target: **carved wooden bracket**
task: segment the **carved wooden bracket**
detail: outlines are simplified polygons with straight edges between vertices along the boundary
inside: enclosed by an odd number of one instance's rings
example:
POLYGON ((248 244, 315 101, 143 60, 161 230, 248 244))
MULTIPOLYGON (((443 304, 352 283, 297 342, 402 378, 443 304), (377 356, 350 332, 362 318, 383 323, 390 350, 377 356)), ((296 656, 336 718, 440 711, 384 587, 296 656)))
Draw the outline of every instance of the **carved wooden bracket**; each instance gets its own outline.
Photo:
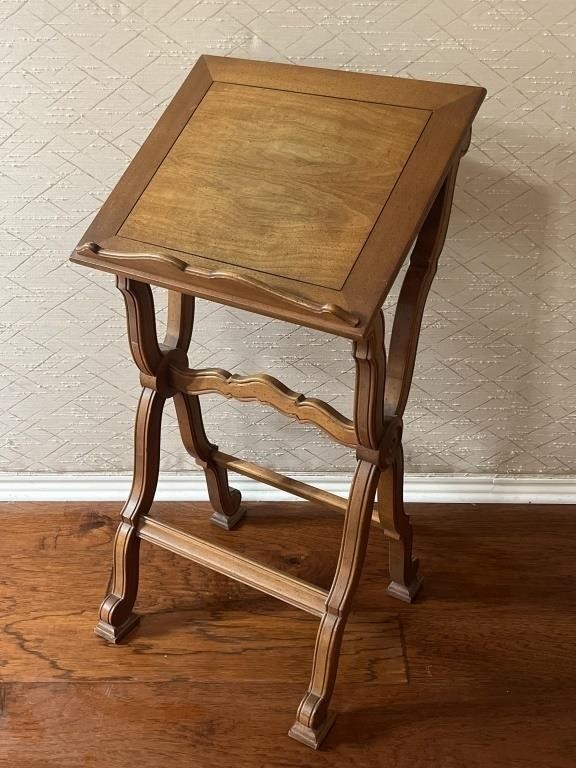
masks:
POLYGON ((270 299, 284 302, 317 315, 327 315, 352 327, 356 327, 361 320, 356 315, 333 303, 320 304, 291 293, 272 288, 266 284, 256 279, 225 270, 211 270, 191 265, 175 256, 165 254, 145 253, 126 253, 108 250, 90 241, 78 247, 75 252, 80 256, 95 256, 113 261, 158 261, 165 265, 170 266, 183 273, 220 283, 228 286, 227 290, 233 295, 239 286, 244 286, 250 289, 255 289, 270 299))
POLYGON ((163 356, 157 341, 156 323, 153 298, 150 285, 138 281, 117 276, 117 286, 123 296, 126 308, 128 335, 131 354, 141 374, 154 377, 163 356))
MULTIPOLYGON (((127 278, 117 277, 117 285, 124 298, 127 312, 128 335, 132 356, 140 372, 140 381, 143 387, 159 392, 165 397, 170 397, 174 392, 168 381, 168 369, 171 364, 186 367, 188 362, 186 350, 170 343, 159 345, 157 339, 153 296, 149 285, 127 278)), ((179 312, 174 305, 169 320, 167 337, 165 341, 178 343, 182 338, 186 341, 192 308, 182 300, 179 304, 179 312)))
POLYGON ((266 374, 243 376, 231 373, 223 369, 182 370, 177 367, 170 367, 169 376, 170 383, 176 390, 190 394, 215 393, 242 401, 257 401, 272 406, 277 410, 300 421, 313 423, 342 444, 356 448, 357 440, 353 422, 323 401, 315 398, 307 398, 302 394, 293 391, 277 379, 266 374))

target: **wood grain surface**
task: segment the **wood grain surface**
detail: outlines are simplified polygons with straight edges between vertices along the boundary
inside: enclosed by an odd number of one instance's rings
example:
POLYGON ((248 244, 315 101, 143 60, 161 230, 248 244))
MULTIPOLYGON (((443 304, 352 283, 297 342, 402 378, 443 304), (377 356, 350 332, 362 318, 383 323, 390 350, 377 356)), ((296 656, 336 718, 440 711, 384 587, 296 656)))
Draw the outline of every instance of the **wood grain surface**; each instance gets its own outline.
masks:
POLYGON ((358 340, 366 336, 446 177, 470 143, 471 124, 486 93, 483 88, 238 59, 201 56, 72 255, 71 261, 161 286, 358 340), (81 247, 90 241, 102 247, 101 256, 81 247), (105 257, 106 251, 127 254, 128 260, 105 257))
MULTIPOLYGON (((420 558, 427 576, 421 597, 411 606, 385 596, 387 566, 383 533, 373 524, 365 569, 344 639, 335 704, 341 714, 317 754, 284 736, 293 718, 293 705, 307 679, 317 620, 144 542, 139 610, 144 619, 127 644, 112 647, 92 634, 99 601, 108 576, 108 560, 120 505, 45 504, 4 504, 2 508, 0 608, 2 619, 0 682, 0 767, 30 768, 125 767, 133 763, 145 768, 169 763, 173 768, 289 767, 416 768, 573 768, 576 755, 574 716, 576 709, 576 584, 570 546, 576 534, 575 508, 410 505, 420 558)), ((246 519, 230 533, 209 524, 207 504, 156 504, 152 512, 158 518, 327 587, 336 562, 342 517, 307 504, 250 505, 246 519)))
POLYGON ((340 289, 430 116, 429 111, 216 82, 212 85, 121 228, 120 236, 181 252, 185 261, 188 254, 327 287, 340 289))

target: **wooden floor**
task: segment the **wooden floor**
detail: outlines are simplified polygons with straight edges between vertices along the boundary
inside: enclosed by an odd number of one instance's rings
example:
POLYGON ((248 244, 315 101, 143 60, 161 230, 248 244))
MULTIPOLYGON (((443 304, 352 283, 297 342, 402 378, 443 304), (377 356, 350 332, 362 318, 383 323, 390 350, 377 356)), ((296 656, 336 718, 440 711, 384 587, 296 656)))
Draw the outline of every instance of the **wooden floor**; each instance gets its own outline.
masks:
MULTIPOLYGON (((335 703, 340 715, 320 752, 314 753, 286 736, 307 683, 317 619, 144 543, 139 609, 144 619, 127 643, 113 648, 92 634, 97 608, 107 583, 112 538, 119 505, 0 504, 0 609, 2 616, 0 659, 0 765, 12 768, 60 768, 85 766, 155 768, 276 768, 292 766, 431 768, 574 768, 576 764, 576 586, 575 573, 576 511, 575 507, 414 505, 411 509, 426 583, 421 598, 411 607, 386 596, 386 544, 380 531, 373 526, 367 565, 345 641, 335 703)), ((204 505, 157 504, 153 514, 326 587, 336 560, 342 517, 303 504, 251 505, 245 522, 229 533, 208 524, 204 505)))

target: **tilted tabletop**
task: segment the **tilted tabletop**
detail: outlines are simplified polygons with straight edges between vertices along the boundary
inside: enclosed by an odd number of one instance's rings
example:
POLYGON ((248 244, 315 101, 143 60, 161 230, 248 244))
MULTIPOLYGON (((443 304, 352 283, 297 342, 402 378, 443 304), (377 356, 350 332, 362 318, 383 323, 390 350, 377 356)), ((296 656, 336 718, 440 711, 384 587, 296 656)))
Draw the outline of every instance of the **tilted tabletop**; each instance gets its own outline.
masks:
POLYGON ((73 253, 72 261, 357 340, 364 336, 385 298, 454 159, 466 148, 471 123, 486 93, 482 88, 228 58, 205 56, 200 58, 73 253))

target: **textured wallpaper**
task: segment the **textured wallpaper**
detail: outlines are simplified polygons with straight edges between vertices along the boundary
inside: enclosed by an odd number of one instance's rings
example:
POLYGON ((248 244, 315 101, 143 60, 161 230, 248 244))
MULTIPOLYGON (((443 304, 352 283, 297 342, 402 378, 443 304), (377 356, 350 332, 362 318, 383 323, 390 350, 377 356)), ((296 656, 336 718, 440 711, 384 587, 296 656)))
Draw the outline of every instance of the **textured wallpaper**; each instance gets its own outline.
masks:
MULTIPOLYGON (((576 475, 576 61, 576 10, 573 0, 395 0, 382 2, 334 0, 207 0, 130 0, 124 1, 0 0, 0 470, 6 472, 125 472, 131 467, 132 421, 139 387, 126 342, 122 299, 110 276, 69 265, 68 254, 197 58, 203 52, 483 85, 490 93, 476 121, 471 151, 462 162, 449 237, 425 317, 413 389, 406 413, 406 464, 410 472, 576 475)), ((323 398, 350 414, 354 370, 347 341, 200 301, 191 359, 196 366, 221 366, 247 373, 271 369, 290 386, 323 398)), ((352 454, 310 427, 295 424, 270 409, 210 397, 204 400, 207 432, 223 449, 289 472, 343 471, 352 467, 352 454)), ((170 405, 165 422, 163 470, 181 470, 191 465, 180 446, 170 405)), ((159 317, 166 298, 158 290, 159 317)))

